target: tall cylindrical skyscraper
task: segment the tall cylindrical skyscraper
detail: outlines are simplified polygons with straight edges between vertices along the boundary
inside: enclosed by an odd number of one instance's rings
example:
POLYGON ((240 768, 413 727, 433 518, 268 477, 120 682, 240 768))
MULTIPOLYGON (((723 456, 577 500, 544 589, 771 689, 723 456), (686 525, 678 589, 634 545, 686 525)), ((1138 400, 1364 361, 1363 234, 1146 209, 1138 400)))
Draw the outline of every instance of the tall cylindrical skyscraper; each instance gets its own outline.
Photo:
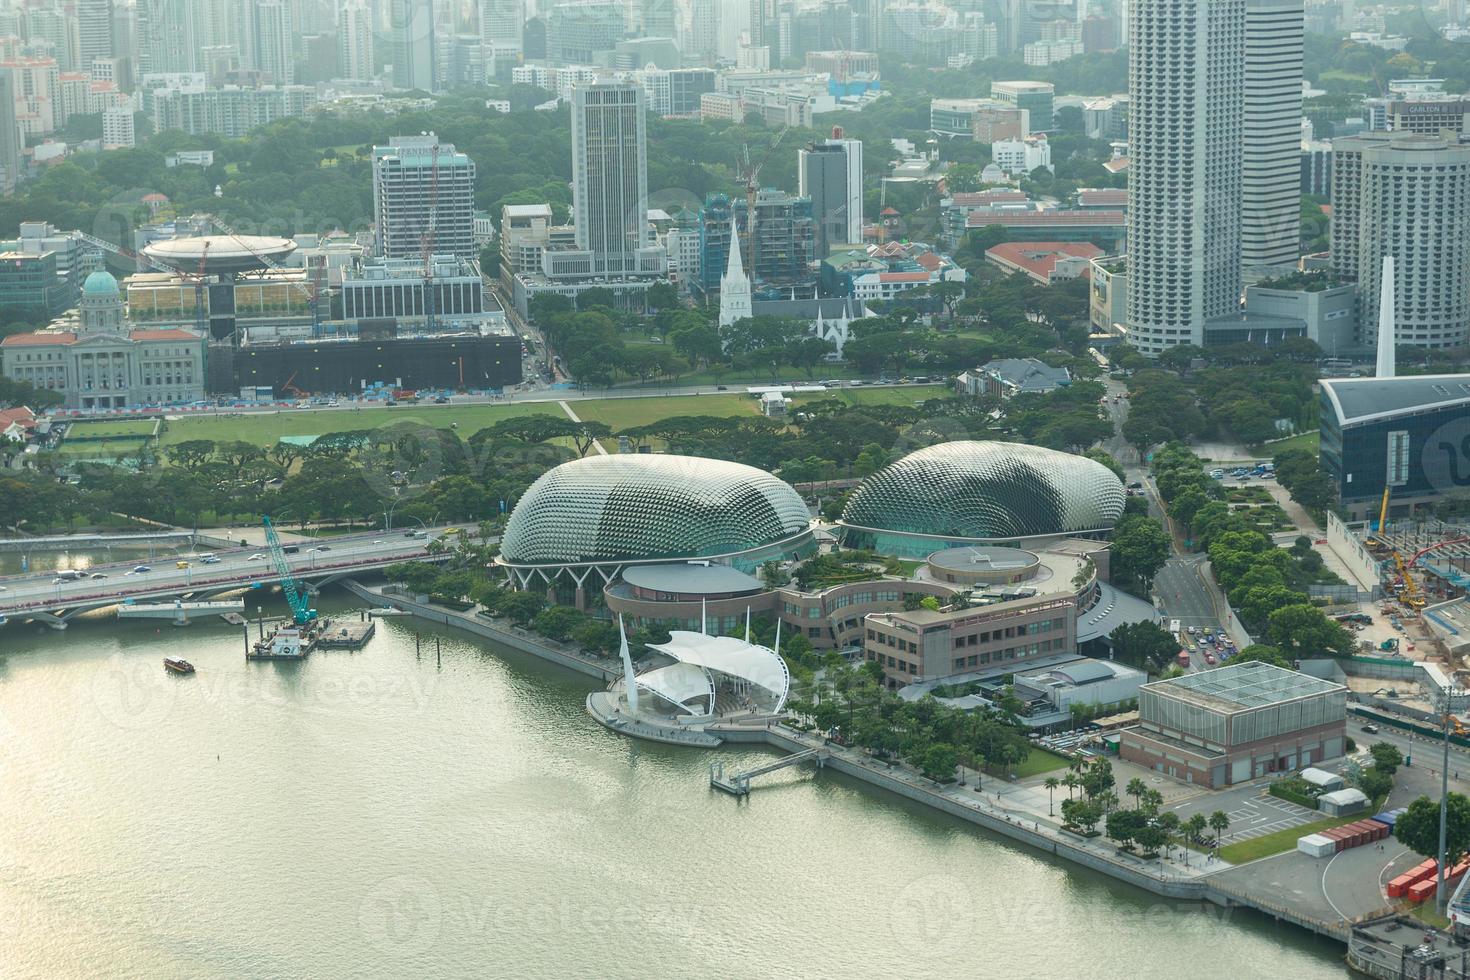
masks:
POLYGON ((1246 266, 1294 266, 1299 257, 1301 200, 1300 179, 1304 21, 1303 0, 1247 0, 1246 57, 1241 228, 1242 263, 1246 266))
POLYGON ((1246 0, 1134 0, 1129 9, 1130 79, 1129 212, 1127 222, 1128 282, 1127 316, 1130 343, 1147 355, 1181 344, 1203 345, 1205 320, 1235 313, 1240 300, 1240 211, 1242 186, 1246 0))

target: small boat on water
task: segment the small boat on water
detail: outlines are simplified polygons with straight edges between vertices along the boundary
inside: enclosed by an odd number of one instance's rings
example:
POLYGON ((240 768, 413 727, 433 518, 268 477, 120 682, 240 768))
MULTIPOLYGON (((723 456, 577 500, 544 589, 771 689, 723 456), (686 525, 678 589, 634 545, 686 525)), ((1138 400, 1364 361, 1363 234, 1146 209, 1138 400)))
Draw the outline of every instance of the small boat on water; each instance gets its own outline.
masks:
POLYGON ((171 672, 181 674, 191 674, 195 672, 195 667, 187 661, 180 658, 164 658, 163 662, 166 669, 171 672))

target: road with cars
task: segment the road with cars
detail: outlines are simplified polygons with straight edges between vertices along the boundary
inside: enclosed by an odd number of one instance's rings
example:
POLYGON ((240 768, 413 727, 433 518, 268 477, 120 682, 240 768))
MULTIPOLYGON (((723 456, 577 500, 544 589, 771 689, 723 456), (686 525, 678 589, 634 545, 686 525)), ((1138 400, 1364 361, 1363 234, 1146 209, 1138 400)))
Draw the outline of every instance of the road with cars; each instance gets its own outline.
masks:
MULTIPOLYGON (((93 608, 129 599, 211 592, 275 582, 280 580, 268 550, 246 547, 153 560, 106 563, 66 570, 0 577, 0 616, 8 617, 81 608, 93 608)), ((285 545, 285 558, 291 571, 304 579, 377 568, 400 561, 427 558, 429 543, 444 534, 444 528, 398 532, 377 531, 285 545)))

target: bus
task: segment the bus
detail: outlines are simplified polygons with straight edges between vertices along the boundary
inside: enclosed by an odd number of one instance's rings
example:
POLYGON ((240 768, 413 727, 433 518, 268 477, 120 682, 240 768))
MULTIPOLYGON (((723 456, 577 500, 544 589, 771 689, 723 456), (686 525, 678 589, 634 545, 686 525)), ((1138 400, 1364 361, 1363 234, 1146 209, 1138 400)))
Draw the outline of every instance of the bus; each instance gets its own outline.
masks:
POLYGON ((1181 649, 1177 656, 1177 663, 1182 668, 1188 668, 1190 665, 1190 656, 1188 652, 1181 649))

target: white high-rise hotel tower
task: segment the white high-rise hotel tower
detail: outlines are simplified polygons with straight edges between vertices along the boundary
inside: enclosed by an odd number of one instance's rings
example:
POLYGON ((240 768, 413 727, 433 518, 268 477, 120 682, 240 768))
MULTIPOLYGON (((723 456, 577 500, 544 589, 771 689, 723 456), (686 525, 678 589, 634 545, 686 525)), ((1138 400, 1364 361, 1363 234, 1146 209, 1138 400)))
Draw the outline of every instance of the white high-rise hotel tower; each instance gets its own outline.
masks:
POLYGON ((1127 320, 1132 344, 1147 355, 1184 343, 1204 346, 1207 321, 1235 318, 1240 308, 1244 251, 1250 264, 1289 264, 1296 258, 1297 238, 1302 8, 1301 0, 1134 0, 1129 4, 1130 84, 1127 320))

